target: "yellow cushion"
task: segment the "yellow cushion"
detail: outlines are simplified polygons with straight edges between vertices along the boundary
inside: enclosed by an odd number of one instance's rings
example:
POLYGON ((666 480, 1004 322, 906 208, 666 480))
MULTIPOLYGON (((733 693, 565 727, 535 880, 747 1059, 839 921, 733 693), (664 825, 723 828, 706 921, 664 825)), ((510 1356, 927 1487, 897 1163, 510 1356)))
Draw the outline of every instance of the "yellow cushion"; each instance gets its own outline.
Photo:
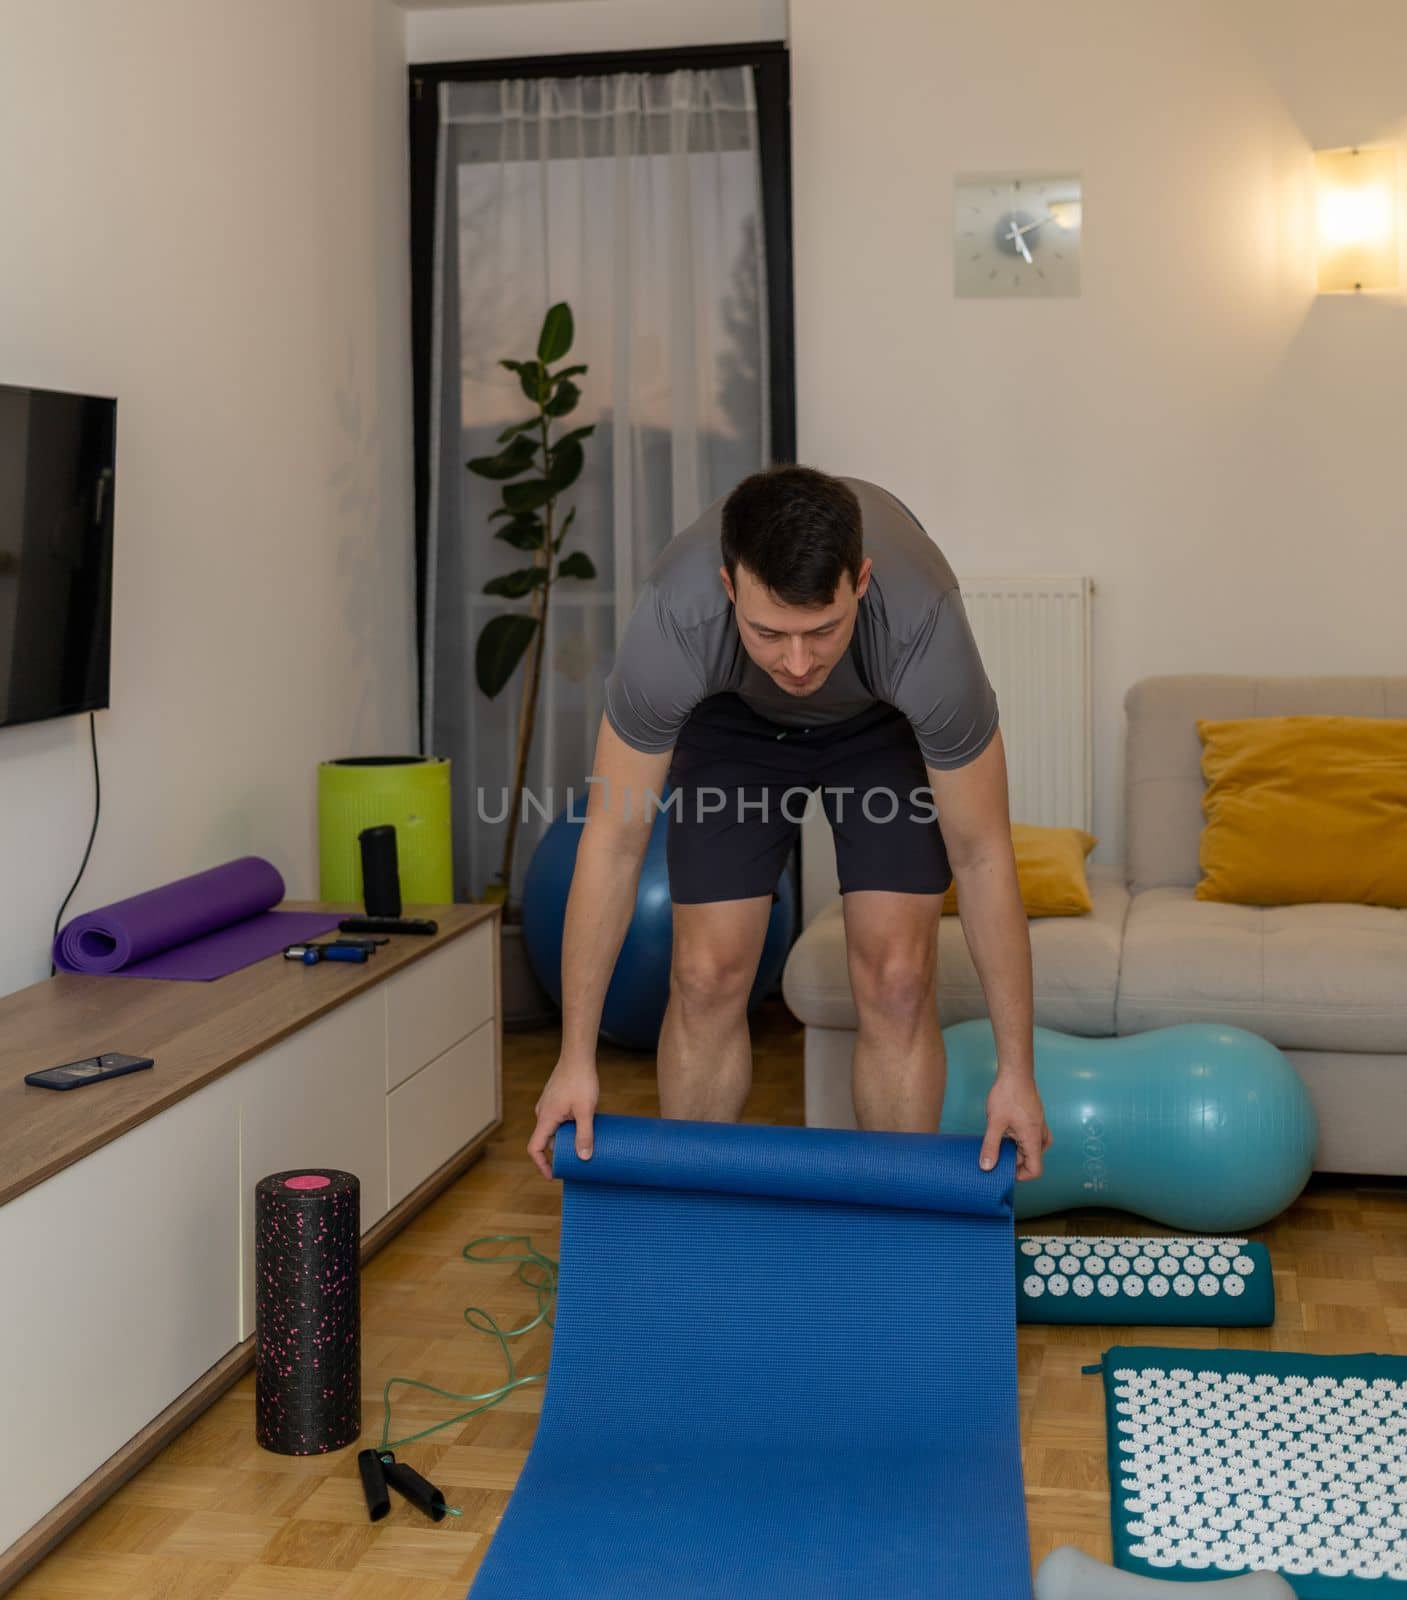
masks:
MULTIPOLYGON (((1083 915, 1093 910, 1085 869, 1085 859, 1098 842, 1094 835, 1076 828, 1012 824, 1012 836, 1022 901, 1028 917, 1083 915)), ((943 907, 944 914, 955 914, 958 909, 955 885, 948 890, 943 907)))
POLYGON ((1407 908, 1407 720, 1327 716, 1291 716, 1197 722, 1203 745, 1202 769, 1208 785, 1204 795, 1198 899, 1264 906, 1316 902, 1343 902, 1407 908))

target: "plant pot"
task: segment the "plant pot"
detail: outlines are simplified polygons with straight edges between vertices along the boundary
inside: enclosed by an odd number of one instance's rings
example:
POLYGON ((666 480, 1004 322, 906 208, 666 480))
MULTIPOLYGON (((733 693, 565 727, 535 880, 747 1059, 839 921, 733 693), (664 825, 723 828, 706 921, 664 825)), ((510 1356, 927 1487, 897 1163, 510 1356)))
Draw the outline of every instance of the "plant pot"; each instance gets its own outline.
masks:
POLYGON ((556 1026, 561 1021, 557 1007, 538 981, 530 965, 523 942, 521 924, 504 920, 501 925, 501 977, 503 1026, 505 1031, 525 1031, 556 1026))

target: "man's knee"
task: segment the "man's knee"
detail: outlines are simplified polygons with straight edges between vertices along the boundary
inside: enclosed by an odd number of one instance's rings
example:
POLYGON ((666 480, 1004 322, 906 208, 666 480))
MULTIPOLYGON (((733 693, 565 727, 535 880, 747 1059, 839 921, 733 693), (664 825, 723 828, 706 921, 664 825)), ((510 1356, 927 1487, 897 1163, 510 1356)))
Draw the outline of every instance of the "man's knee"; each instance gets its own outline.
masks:
POLYGON ((756 974, 736 952, 710 945, 682 950, 676 945, 671 965, 670 982, 671 996, 688 1009, 719 1011, 745 1007, 756 974))
POLYGON ((862 1023, 869 1020, 901 1024, 916 1021, 935 1006, 936 965, 932 956, 924 952, 899 948, 852 953, 849 965, 851 987, 862 1023))

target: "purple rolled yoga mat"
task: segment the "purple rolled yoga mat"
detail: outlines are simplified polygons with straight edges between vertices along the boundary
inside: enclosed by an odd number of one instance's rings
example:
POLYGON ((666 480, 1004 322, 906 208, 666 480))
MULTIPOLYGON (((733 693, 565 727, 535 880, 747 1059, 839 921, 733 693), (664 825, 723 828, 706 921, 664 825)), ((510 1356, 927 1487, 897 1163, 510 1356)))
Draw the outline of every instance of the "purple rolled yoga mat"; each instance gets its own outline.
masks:
POLYGON ((73 918, 54 940, 53 957, 57 969, 72 972, 210 982, 281 951, 286 945, 319 936, 336 927, 342 914, 271 911, 285 897, 284 879, 273 864, 258 856, 246 856, 73 918))

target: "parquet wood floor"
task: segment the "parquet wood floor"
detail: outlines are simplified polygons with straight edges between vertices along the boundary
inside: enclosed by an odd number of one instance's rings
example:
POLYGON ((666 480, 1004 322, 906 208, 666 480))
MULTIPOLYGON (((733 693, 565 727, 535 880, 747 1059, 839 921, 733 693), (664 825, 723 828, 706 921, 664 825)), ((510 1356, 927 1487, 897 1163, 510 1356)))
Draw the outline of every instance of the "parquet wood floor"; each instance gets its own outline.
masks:
MULTIPOLYGON (((253 1440, 253 1375, 240 1381, 13 1589, 21 1600, 462 1600, 529 1449, 541 1400, 540 1385, 519 1390, 498 1407, 401 1452, 465 1513, 435 1526, 393 1493, 392 1515, 373 1527, 367 1519, 352 1448, 324 1458, 285 1458, 262 1451, 253 1440)), ((1272 1250, 1278 1301, 1277 1324, 1267 1331, 1022 1327, 1019 1337, 1019 1387, 1033 1558, 1066 1541, 1107 1558, 1109 1533, 1100 1383, 1078 1371, 1111 1343, 1226 1344, 1330 1353, 1369 1350, 1407 1355, 1407 1184, 1323 1178, 1278 1222, 1256 1233, 1272 1250)), ((383 1383, 391 1374, 411 1375, 459 1392, 486 1390, 502 1380, 497 1344, 464 1324, 464 1307, 482 1305, 509 1326, 534 1312, 535 1299, 508 1268, 463 1262, 461 1246, 482 1233, 527 1233, 542 1252, 557 1256, 560 1215, 558 1191, 538 1176, 525 1154, 535 1100, 555 1060, 557 1034, 508 1034, 505 1051, 505 1121, 483 1160, 368 1264, 363 1280, 364 1445, 381 1440, 383 1383)), ((774 997, 755 1020, 755 1086, 745 1114, 750 1122, 802 1122, 801 1028, 774 997)), ((651 1055, 602 1049, 602 1110, 626 1114, 658 1115, 651 1055)), ((403 1436, 463 1408, 403 1392, 394 1402, 392 1437, 403 1436)), ((1034 1223, 1029 1231, 1148 1232, 1146 1224, 1107 1215, 1034 1223)), ((545 1371, 551 1331, 540 1329, 514 1345, 520 1373, 545 1371)))

